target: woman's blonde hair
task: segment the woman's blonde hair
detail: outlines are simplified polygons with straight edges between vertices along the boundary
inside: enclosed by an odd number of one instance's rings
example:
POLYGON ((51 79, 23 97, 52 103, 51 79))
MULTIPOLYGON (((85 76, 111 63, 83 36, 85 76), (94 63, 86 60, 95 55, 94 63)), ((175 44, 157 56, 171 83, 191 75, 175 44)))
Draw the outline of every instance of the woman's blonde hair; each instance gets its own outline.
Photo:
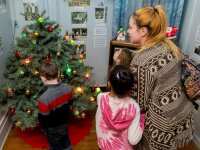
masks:
POLYGON ((162 5, 158 5, 154 7, 145 7, 138 10, 132 16, 135 21, 135 22, 138 27, 139 28, 146 27, 148 30, 149 36, 148 34, 147 43, 138 51, 140 52, 151 47, 155 45, 156 43, 161 42, 171 50, 178 61, 181 57, 181 55, 177 46, 165 36, 167 29, 168 24, 166 12, 163 6, 162 5))

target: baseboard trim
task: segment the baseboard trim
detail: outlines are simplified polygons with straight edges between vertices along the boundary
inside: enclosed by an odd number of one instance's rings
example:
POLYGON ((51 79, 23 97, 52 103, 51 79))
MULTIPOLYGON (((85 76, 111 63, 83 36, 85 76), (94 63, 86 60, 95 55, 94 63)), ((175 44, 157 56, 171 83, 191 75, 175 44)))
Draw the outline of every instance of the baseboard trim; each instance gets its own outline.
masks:
POLYGON ((200 149, 200 139, 195 133, 194 135, 193 142, 194 142, 199 149, 200 149))
MULTIPOLYGON (((4 120, 4 118, 5 118, 7 113, 5 111, 4 114, 0 121, 0 126, 4 120)), ((1 113, 1 112, 0 111, 0 113, 1 113)))
POLYGON ((1 138, 0 146, 0 150, 2 150, 5 142, 7 138, 7 137, 9 134, 13 123, 12 122, 9 117, 8 113, 5 113, 4 118, 3 116, 4 123, 3 121, 0 123, 4 124, 1 126, 1 130, 0 133, 2 140, 1 138))

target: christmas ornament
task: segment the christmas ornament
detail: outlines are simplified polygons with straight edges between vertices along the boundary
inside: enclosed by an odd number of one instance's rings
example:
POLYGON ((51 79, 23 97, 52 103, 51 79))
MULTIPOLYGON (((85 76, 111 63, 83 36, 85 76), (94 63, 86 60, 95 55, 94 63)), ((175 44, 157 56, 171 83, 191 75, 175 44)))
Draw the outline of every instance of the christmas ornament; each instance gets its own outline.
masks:
POLYGON ((70 60, 74 60, 76 58, 72 55, 70 55, 70 60))
POLYGON ((15 110, 14 108, 10 108, 9 111, 10 116, 11 115, 14 114, 15 110))
POLYGON ((69 76, 71 76, 72 70, 67 64, 66 74, 69 76))
POLYGON ((62 79, 64 79, 64 74, 62 72, 60 75, 61 80, 62 79))
POLYGON ((34 33, 35 38, 36 37, 40 36, 39 35, 39 34, 36 30, 34 33))
POLYGON ((90 77, 90 69, 87 69, 86 72, 85 76, 88 80, 90 77))
POLYGON ((19 70, 19 74, 22 75, 24 75, 25 72, 23 70, 19 70))
POLYGON ((34 70, 34 75, 37 76, 39 75, 39 71, 38 70, 34 70))
POLYGON ((84 57, 81 53, 79 56, 79 60, 80 58, 81 60, 85 58, 84 57))
POLYGON ((13 90, 10 88, 8 88, 8 93, 13 93, 13 90))
POLYGON ((32 98, 35 99, 38 97, 35 95, 33 95, 32 98))
POLYGON ((49 27, 48 30, 48 32, 53 32, 53 28, 51 27, 49 27))
POLYGON ((75 42, 72 40, 71 39, 69 43, 72 45, 74 45, 75 42))
POLYGON ((95 93, 98 94, 102 91, 101 90, 98 86, 95 90, 95 93))
POLYGON ((68 36, 69 36, 69 32, 67 30, 65 35, 68 36))
POLYGON ((58 51, 56 54, 57 57, 60 57, 61 55, 60 51, 59 53, 58 51))
POLYGON ((16 51, 15 54, 16 57, 19 57, 21 53, 19 52, 21 51, 16 51))
POLYGON ((30 95, 30 90, 28 89, 26 89, 25 93, 27 94, 25 95, 30 95))
POLYGON ((81 65, 83 62, 83 60, 80 59, 79 62, 81 65))
POLYGON ((68 41, 70 40, 69 36, 65 36, 65 41, 69 42, 68 41))
POLYGON ((27 34, 26 33, 22 33, 22 37, 27 37, 27 34))
POLYGON ((77 71, 75 69, 73 72, 73 75, 76 75, 77 73, 77 71))
POLYGON ((51 60, 52 59, 48 56, 47 57, 46 56, 44 60, 46 61, 44 62, 50 62, 51 60))
POLYGON ((80 114, 80 112, 76 109, 74 112, 75 117, 76 116, 79 116, 80 114))
POLYGON ((44 21, 45 20, 41 17, 39 17, 38 20, 39 23, 43 23, 44 21))
POLYGON ((27 115, 31 115, 32 113, 33 112, 29 109, 26 111, 27 115))
POLYGON ((32 44, 36 45, 35 44, 37 43, 35 39, 33 39, 31 40, 32 44))
POLYGON ((90 102, 94 102, 94 100, 95 100, 93 96, 91 96, 89 100, 90 102))
POLYGON ((19 121, 18 120, 15 124, 15 127, 20 127, 21 126, 21 122, 19 121))
POLYGON ((29 64, 31 62, 29 58, 25 58, 24 60, 24 64, 29 64))
POLYGON ((81 113, 81 118, 85 118, 86 114, 85 116, 85 113, 81 113))
POLYGON ((62 29, 60 25, 59 28, 57 30, 58 33, 60 33, 62 29))
POLYGON ((83 89, 81 87, 77 87, 75 91, 75 95, 76 93, 78 95, 83 93, 83 89))

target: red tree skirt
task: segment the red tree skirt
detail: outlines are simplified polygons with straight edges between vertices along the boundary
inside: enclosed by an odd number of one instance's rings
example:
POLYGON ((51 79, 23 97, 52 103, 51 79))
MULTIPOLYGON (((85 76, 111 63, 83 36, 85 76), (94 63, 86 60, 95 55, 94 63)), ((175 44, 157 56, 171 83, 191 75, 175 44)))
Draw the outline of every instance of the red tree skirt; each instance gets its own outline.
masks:
MULTIPOLYGON (((91 129, 92 125, 92 118, 89 114, 85 119, 80 119, 74 120, 76 119, 70 119, 69 124, 70 122, 69 126, 68 131, 69 129, 69 135, 72 145, 76 145, 77 144, 87 135, 88 135, 91 129)), ((39 128, 34 128, 36 129, 23 131, 20 129, 18 129, 18 135, 25 143, 29 145, 33 148, 49 148, 49 146, 48 142, 46 138, 43 134, 39 128)))

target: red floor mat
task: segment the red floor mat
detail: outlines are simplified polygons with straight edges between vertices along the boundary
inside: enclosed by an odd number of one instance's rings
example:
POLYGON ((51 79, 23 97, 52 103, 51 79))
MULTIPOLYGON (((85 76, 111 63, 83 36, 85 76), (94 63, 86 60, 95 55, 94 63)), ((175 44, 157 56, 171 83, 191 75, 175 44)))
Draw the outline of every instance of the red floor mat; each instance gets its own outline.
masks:
MULTIPOLYGON (((87 135, 88 135, 91 129, 92 125, 92 117, 90 116, 88 116, 84 119, 72 119, 70 120, 69 129, 69 135, 72 145, 76 145, 77 144, 87 135)), ((49 148, 49 146, 48 142, 46 138, 42 133, 40 129, 36 128, 32 130, 28 129, 27 130, 23 132, 22 130, 18 129, 18 135, 22 140, 23 138, 24 142, 34 148, 49 148)))

